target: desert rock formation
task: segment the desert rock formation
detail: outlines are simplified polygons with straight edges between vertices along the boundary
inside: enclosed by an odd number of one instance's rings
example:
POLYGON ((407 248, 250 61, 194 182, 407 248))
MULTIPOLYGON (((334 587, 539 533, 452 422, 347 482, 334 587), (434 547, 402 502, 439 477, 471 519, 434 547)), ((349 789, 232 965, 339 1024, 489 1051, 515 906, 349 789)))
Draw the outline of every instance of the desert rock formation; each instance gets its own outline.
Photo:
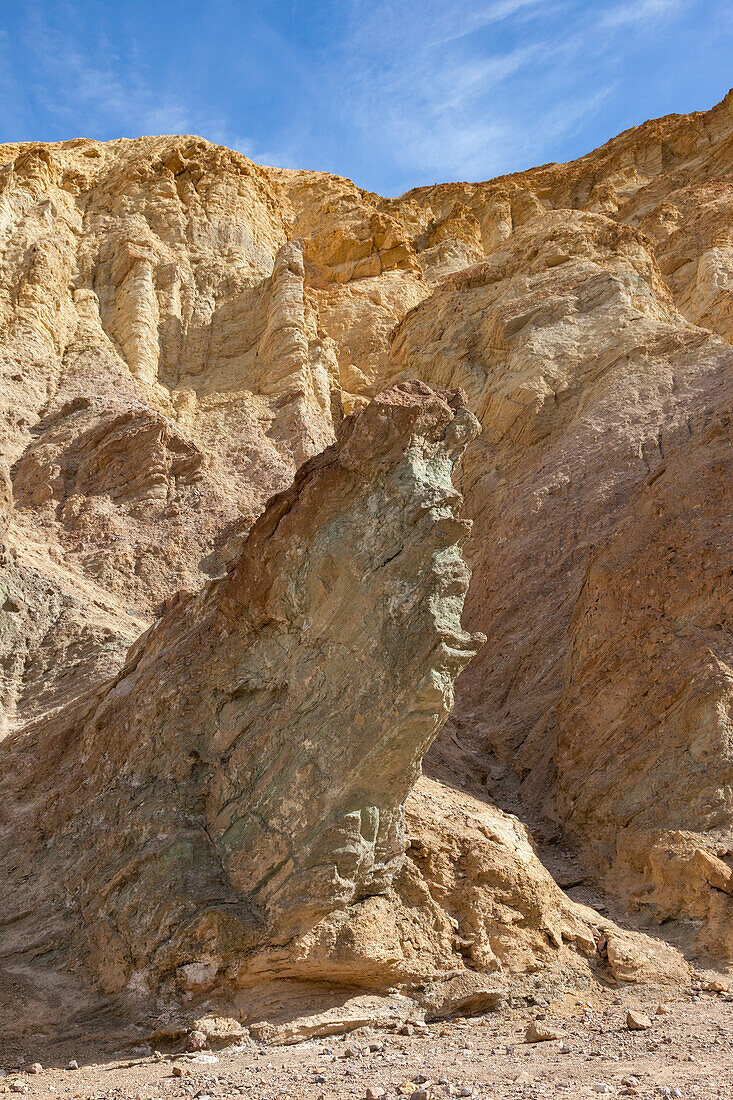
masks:
POLYGON ((6 745, 7 876, 12 899, 4 914, 11 925, 39 897, 37 866, 65 889, 41 891, 55 912, 39 923, 41 941, 72 912, 87 926, 93 966, 104 989, 115 992, 130 982, 156 987, 174 971, 183 988, 205 986, 256 968, 251 956, 265 947, 275 955, 333 911, 388 890, 405 860, 403 804, 418 775, 421 758, 453 706, 453 680, 484 639, 461 631, 460 614, 469 575, 457 549, 471 528, 455 514, 461 499, 450 483, 454 465, 479 426, 457 396, 442 396, 417 381, 388 391, 343 424, 338 443, 302 465, 291 488, 271 500, 227 573, 195 594, 181 594, 131 649, 120 673, 74 706, 29 727, 6 745), (18 838, 32 840, 24 854, 18 838))
POLYGON ((387 1015, 470 1009, 535 980, 683 980, 681 956, 569 900, 541 863, 522 818, 543 842, 560 840, 620 905, 652 922, 680 923, 681 943, 717 962, 732 957, 731 682, 730 408, 733 397, 733 93, 710 111, 647 122, 578 160, 481 183, 448 183, 387 200, 328 174, 270 169, 195 137, 0 146, 0 690, 3 973, 24 974, 30 1001, 58 1018, 85 989, 112 996, 242 996, 261 1026, 285 1000, 331 1012, 336 999, 380 994, 387 1015), (422 756, 454 702, 450 681, 472 654, 477 631, 488 639, 456 684, 455 708, 418 773, 422 756), (474 528, 468 540, 449 475, 464 450, 458 485, 474 528))

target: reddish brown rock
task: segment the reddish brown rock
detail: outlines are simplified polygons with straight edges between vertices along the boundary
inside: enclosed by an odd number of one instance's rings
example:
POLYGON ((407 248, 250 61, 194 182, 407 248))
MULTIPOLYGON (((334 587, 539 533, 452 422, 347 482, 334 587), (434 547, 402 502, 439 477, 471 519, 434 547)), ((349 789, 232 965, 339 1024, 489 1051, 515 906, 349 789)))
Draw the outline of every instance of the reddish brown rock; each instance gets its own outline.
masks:
POLYGON ((731 788, 730 711, 733 694, 733 651, 726 626, 733 613, 733 526, 730 509, 730 486, 733 475, 731 425, 727 401, 721 410, 690 421, 690 439, 659 466, 629 503, 613 535, 594 552, 573 616, 564 687, 559 710, 561 812, 601 869, 611 870, 616 887, 654 906, 661 918, 685 914, 710 917, 714 925, 702 929, 703 939, 716 950, 731 951, 730 868, 716 856, 730 853, 731 788))

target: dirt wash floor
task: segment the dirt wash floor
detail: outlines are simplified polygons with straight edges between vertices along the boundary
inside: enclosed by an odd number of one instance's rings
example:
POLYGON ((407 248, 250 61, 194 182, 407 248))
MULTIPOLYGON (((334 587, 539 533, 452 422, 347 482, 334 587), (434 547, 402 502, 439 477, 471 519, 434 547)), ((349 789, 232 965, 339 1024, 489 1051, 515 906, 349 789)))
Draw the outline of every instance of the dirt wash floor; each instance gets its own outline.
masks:
POLYGON ((412 1034, 367 1030, 322 1038, 290 1046, 261 1046, 249 1040, 235 1047, 193 1054, 156 1052, 147 1047, 129 1048, 112 1056, 88 1049, 83 1038, 47 1053, 49 1068, 17 1061, 4 1065, 0 1091, 39 1097, 121 1100, 191 1097, 201 1100, 240 1096, 255 1100, 333 1100, 342 1097, 429 1100, 446 1096, 485 1098, 561 1097, 611 1095, 676 1098, 733 1097, 733 993, 707 993, 693 987, 686 995, 662 1003, 636 989, 612 989, 591 998, 572 993, 546 1006, 498 1012, 470 1019, 404 1029, 412 1034), (532 1019, 563 1034, 557 1040, 527 1043, 524 1036, 532 1019), (625 1022, 629 1007, 651 1018, 651 1028, 632 1032, 625 1022), (73 1060, 80 1068, 64 1068, 73 1060))

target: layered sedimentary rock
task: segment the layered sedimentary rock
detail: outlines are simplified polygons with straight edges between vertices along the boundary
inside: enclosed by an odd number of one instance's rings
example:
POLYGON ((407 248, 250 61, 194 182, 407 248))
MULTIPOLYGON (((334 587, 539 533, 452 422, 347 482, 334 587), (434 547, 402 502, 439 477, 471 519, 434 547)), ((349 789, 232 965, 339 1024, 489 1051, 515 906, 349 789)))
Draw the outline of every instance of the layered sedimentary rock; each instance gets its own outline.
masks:
POLYGON ((690 440, 657 468, 628 505, 611 536, 594 549, 574 611, 559 715, 559 772, 561 779, 561 812, 572 831, 583 836, 597 866, 609 875, 610 882, 637 903, 654 907, 661 920, 685 915, 704 920, 702 936, 713 951, 733 952, 733 891, 730 868, 733 765, 733 655, 730 626, 733 609, 733 560, 731 399, 733 386, 717 415, 701 423, 690 422, 690 440))
MULTIPOLYGON (((729 671, 730 667, 728 422, 732 366, 730 236, 733 104, 730 94, 709 112, 650 121, 568 165, 553 164, 483 183, 450 183, 384 199, 334 175, 263 168, 197 137, 0 146, 0 686, 2 771, 15 794, 2 805, 10 904, 2 955, 22 970, 42 943, 52 943, 48 972, 83 958, 106 990, 154 987, 201 992, 215 983, 260 990, 261 1026, 286 983, 304 982, 330 1022, 334 984, 369 995, 400 986, 432 1013, 489 1002, 535 973, 571 980, 685 975, 680 959, 570 902, 542 866, 517 812, 545 839, 564 839, 617 900, 659 920, 692 918, 711 959, 730 953, 729 671), (370 655, 375 717, 421 692, 436 621, 413 624, 421 642, 390 687, 374 631, 425 584, 400 553, 374 575, 374 601, 351 613, 350 538, 375 547, 400 531, 424 550, 456 521, 436 516, 425 540, 400 511, 386 524, 366 509, 363 483, 326 551, 325 493, 282 516, 276 538, 300 515, 304 530, 271 558, 283 589, 307 573, 306 605, 329 607, 329 622, 293 607, 288 638, 323 628, 310 644, 266 652, 265 627, 236 579, 281 503, 265 503, 296 480, 295 496, 326 477, 343 414, 362 409, 364 426, 409 415, 377 394, 405 378, 462 389, 483 434, 467 442, 459 484, 475 528, 463 551, 474 573, 466 595, 465 626, 488 639, 457 685, 455 710, 427 755, 428 776, 413 786, 426 741, 401 727, 389 785, 357 782, 357 763, 340 789, 308 772, 301 785, 313 795, 235 883, 225 861, 230 811, 244 830, 236 857, 246 866, 246 815, 228 807, 229 749, 213 751, 251 712, 254 726, 300 691, 304 716, 324 698, 356 724, 361 652, 370 655), (70 895, 83 914, 78 941, 68 937, 68 916, 50 902, 73 848, 89 837, 70 895), (168 839, 190 834, 194 877, 178 876, 151 842, 153 819, 168 839), (111 814, 121 851, 95 851, 86 829, 111 814), (241 593, 236 629, 213 644, 227 594, 241 593), (313 882, 313 913, 294 902, 298 872, 313 882), (45 917, 34 921, 33 881, 46 883, 45 917), (349 663, 332 638, 340 621, 352 642, 349 663), (150 819, 124 814, 144 788, 150 819), (209 687, 219 673, 227 682, 215 701, 209 687), (42 817, 55 842, 40 846, 42 817), (339 866, 338 882, 314 871, 339 866), (205 758, 185 730, 209 744, 205 758), (231 686, 249 659, 252 675, 231 686)), ((384 497, 388 469, 414 460, 375 430, 365 465, 384 497)), ((325 726, 315 721, 296 735, 306 763, 325 726)), ((289 766, 274 742, 263 745, 263 776, 289 766)), ((427 492, 417 473, 402 499, 416 509, 427 492)), ((442 416, 467 418, 434 396, 442 416)), ((253 778, 251 798, 270 797, 253 778)))
POLYGON ((0 317, 4 455, 19 489, 19 520, 34 538, 41 521, 43 542, 58 543, 93 580, 135 591, 135 604, 151 606, 183 584, 203 580, 200 561, 228 522, 253 519, 269 495, 286 485, 301 461, 331 443, 341 411, 333 380, 334 352, 321 336, 305 291, 301 243, 286 239, 282 212, 262 171, 242 157, 199 141, 168 142, 152 139, 111 148, 92 142, 67 142, 63 150, 39 145, 3 147, 1 242, 3 265, 0 317), (103 451, 115 445, 101 438, 126 438, 117 458, 103 451), (95 464, 115 467, 98 480, 95 464), (105 484, 114 477, 125 489, 105 484))
MULTIPOLYGON (((495 251, 487 262, 450 278, 403 322, 393 341, 392 361, 410 373, 420 360, 422 375, 434 383, 464 386, 485 430, 467 457, 463 486, 477 526, 469 553, 476 574, 466 607, 472 624, 491 633, 493 641, 470 670, 458 713, 470 727, 480 723, 496 760, 513 768, 524 785, 525 797, 554 817, 556 709, 561 693, 568 629, 592 548, 614 528, 636 490, 667 456, 688 445, 691 433, 705 431, 729 388, 733 356, 727 343, 684 322, 672 304, 645 242, 635 232, 598 215, 568 213, 537 218, 495 251)), ((593 783, 591 758, 584 762, 593 783)))

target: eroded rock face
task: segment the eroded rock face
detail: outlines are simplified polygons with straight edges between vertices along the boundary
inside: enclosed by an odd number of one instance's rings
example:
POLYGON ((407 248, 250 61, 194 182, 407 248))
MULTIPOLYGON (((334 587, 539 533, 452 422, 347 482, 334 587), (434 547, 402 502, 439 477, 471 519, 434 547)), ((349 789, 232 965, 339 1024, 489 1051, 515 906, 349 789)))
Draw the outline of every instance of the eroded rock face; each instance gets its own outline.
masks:
POLYGON ((302 935, 328 913, 389 889, 405 860, 404 802, 419 773, 421 759, 453 705, 453 681, 484 638, 464 633, 459 620, 469 575, 458 551, 471 526, 457 515, 461 499, 451 485, 454 465, 479 426, 459 398, 415 382, 387 391, 344 425, 337 444, 303 466, 292 488, 271 501, 227 575, 195 595, 184 595, 133 647, 119 676, 64 715, 25 731, 7 749, 18 803, 5 842, 17 848, 24 829, 35 823, 36 844, 20 862, 36 883, 10 887, 6 916, 40 888, 50 868, 66 886, 57 906, 78 912, 102 987, 112 990, 143 978, 153 990, 166 975, 186 987, 246 976, 248 955, 302 935), (50 754, 42 767, 36 757, 43 744, 50 754))
POLYGON ((147 139, 107 146, 91 141, 3 146, 0 152, 0 341, 0 443, 19 498, 17 537, 62 549, 67 562, 90 581, 114 592, 126 613, 149 615, 180 586, 196 587, 220 568, 219 549, 253 521, 270 495, 286 487, 300 463, 330 444, 342 414, 334 349, 322 331, 305 285, 302 241, 287 238, 276 186, 244 157, 193 139, 147 139))
MULTIPOLYGON (((549 213, 515 232, 485 263, 451 277, 403 322, 392 343, 392 364, 410 373, 421 363, 421 374, 435 384, 464 386, 484 431, 467 454, 462 483, 476 525, 469 553, 475 576, 467 601, 468 621, 493 639, 468 672, 457 710, 461 725, 483 736, 494 758, 520 779, 526 801, 556 820, 555 772, 573 753, 558 757, 556 715, 562 694, 568 630, 592 549, 620 523, 637 490, 668 456, 685 451, 692 433, 705 432, 728 389, 733 356, 728 343, 685 322, 674 307, 643 237, 599 214, 549 213)), ((564 781, 569 792, 587 770, 592 784, 594 738, 579 752, 584 764, 564 781)), ((616 678, 608 677, 608 691, 617 690, 616 678)))
POLYGON ((9 471, 5 463, 1 461, 0 466, 0 537, 5 535, 8 528, 13 507, 13 486, 9 471))
POLYGON ((733 390, 729 385, 715 417, 705 425, 692 423, 689 442, 659 466, 628 505, 614 533, 593 553, 573 615, 558 722, 561 813, 617 889, 655 909, 661 920, 685 914, 704 921, 701 938, 715 951, 733 951, 730 869, 724 861, 733 855, 731 788, 733 781, 733 650, 730 627, 733 610, 733 530, 730 505, 733 454, 730 413, 733 390))
MULTIPOLYGON (((0 146, 0 733, 8 797, 0 805, 5 836, 17 836, 2 951, 24 968, 33 957, 52 959, 54 997, 42 972, 25 999, 59 1019, 70 1014, 54 996, 71 974, 100 976, 105 990, 237 988, 265 1034, 278 1004, 314 1010, 321 1023, 281 1023, 281 1035, 336 1025, 335 983, 356 1019, 393 986, 383 1017, 405 1019, 407 991, 428 1013, 495 1003, 502 982, 515 991, 528 979, 587 981, 598 971, 621 980, 684 979, 680 958, 569 901, 540 863, 526 828, 496 805, 519 812, 539 837, 570 839, 588 872, 613 885, 614 897, 659 916, 700 920, 702 945, 729 955, 728 632, 726 518, 725 444, 714 440, 730 403, 730 174, 733 169, 733 100, 730 95, 709 112, 650 121, 577 160, 480 183, 443 184, 387 200, 329 174, 259 168, 240 155, 189 136, 0 146), (424 677, 434 665, 435 616, 402 623, 420 642, 391 685, 378 631, 434 581, 398 572, 431 543, 402 515, 368 526, 367 488, 348 465, 309 465, 254 568, 242 573, 264 504, 291 484, 297 468, 332 445, 344 417, 405 376, 463 390, 484 432, 467 443, 459 484, 476 527, 464 551, 474 573, 466 598, 466 625, 489 639, 458 683, 456 709, 427 756, 429 775, 412 788, 428 727, 400 726, 420 694, 435 694, 425 713, 444 714, 450 694, 424 677), (379 746, 353 741, 328 783, 307 707, 321 717, 329 702, 354 727, 380 713, 379 746), (333 523, 308 486, 360 485, 333 523), (364 588, 352 576, 367 546, 383 547, 385 564, 364 588), (244 723, 262 730, 265 713, 275 718, 261 759, 247 756, 244 723), (251 802, 272 819, 267 851, 252 846, 251 802), (363 778, 371 754, 390 778, 369 793, 363 778), (297 775, 314 803, 278 788, 272 777, 297 775), (115 826, 102 851, 89 841, 111 813, 115 826), (71 910, 53 901, 71 865, 71 910), (231 794, 248 767, 248 802, 231 794), (366 707, 367 674, 383 678, 366 707), (387 717, 402 745, 386 750, 387 717), (312 910, 296 895, 313 880, 312 910), (283 734, 291 718, 300 748, 283 734)), ((383 505, 410 498, 388 478, 412 462, 376 433, 364 466, 383 505)), ((437 601, 457 608, 466 581, 446 558, 456 590, 437 601)), ((428 492, 413 469, 416 501, 428 492)))

